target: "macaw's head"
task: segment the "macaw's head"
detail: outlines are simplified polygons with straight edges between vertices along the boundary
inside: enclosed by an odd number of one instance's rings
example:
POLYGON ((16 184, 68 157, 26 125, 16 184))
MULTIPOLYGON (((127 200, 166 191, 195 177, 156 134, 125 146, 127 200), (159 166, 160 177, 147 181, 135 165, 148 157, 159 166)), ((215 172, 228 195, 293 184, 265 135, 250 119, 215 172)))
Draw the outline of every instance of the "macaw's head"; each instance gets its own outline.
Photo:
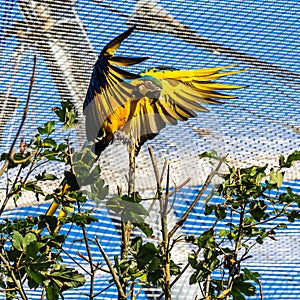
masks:
POLYGON ((132 82, 136 87, 136 93, 138 98, 145 97, 147 97, 155 100, 159 99, 161 91, 162 91, 162 85, 159 79, 156 78, 151 76, 144 75, 137 79, 136 79, 132 82))

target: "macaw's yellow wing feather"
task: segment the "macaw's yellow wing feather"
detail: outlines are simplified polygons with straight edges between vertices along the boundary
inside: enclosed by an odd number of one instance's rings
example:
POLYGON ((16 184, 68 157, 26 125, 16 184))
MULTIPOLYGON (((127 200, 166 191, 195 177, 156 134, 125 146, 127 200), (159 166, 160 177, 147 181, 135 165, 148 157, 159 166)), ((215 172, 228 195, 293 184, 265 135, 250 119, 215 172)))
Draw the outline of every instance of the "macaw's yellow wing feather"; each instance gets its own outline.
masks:
MULTIPOLYGON (((246 70, 240 70, 220 72, 218 71, 222 71, 232 67, 232 66, 224 66, 222 67, 218 67, 206 69, 190 70, 161 70, 154 68, 146 71, 142 75, 152 76, 160 80, 163 85, 165 81, 169 81, 173 80, 172 87, 176 86, 176 82, 186 84, 184 85, 188 86, 184 88, 181 84, 182 93, 188 94, 192 94, 189 92, 185 93, 187 87, 193 87, 192 88, 198 91, 198 95, 204 98, 218 98, 229 99, 234 97, 226 95, 216 92, 216 90, 234 89, 243 88, 243 86, 223 84, 222 83, 210 82, 223 77, 240 73, 246 70), (214 91, 210 94, 209 91, 214 91)), ((167 93, 167 88, 162 89, 167 93)))
POLYGON ((219 93, 217 90, 232 89, 242 88, 242 86, 233 85, 211 82, 211 80, 234 74, 240 73, 242 71, 233 71, 219 72, 230 67, 219 67, 210 69, 198 70, 187 70, 175 71, 164 70, 160 71, 157 69, 146 71, 141 79, 131 81, 132 85, 146 84, 146 81, 152 81, 160 87, 160 93, 157 99, 148 97, 147 94, 139 100, 125 104, 130 106, 130 113, 125 125, 120 128, 125 134, 131 133, 138 143, 138 148, 149 139, 154 137, 168 124, 176 125, 178 121, 184 121, 190 118, 196 117, 196 112, 206 112, 210 111, 202 104, 222 104, 221 99, 228 99, 236 97, 219 93))
POLYGON ((214 76, 218 74, 220 77, 238 73, 242 72, 239 70, 219 73, 219 71, 222 71, 236 66, 234 65, 230 66, 223 66, 219 67, 209 68, 190 70, 162 69, 156 68, 149 69, 141 73, 142 76, 146 75, 156 77, 154 78, 163 79, 174 79, 182 81, 188 80, 186 81, 196 80, 200 78, 201 81, 207 80, 211 80, 209 76, 214 76), (202 80, 201 79, 202 77, 204 79, 202 80))

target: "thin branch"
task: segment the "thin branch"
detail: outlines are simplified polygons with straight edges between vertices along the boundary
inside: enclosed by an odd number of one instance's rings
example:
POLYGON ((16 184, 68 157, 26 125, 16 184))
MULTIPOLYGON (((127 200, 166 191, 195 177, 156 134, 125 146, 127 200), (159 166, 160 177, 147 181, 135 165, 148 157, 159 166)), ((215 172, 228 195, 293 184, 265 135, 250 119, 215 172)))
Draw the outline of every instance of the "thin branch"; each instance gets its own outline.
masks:
POLYGON ((164 175, 166 169, 168 165, 168 160, 166 159, 165 158, 164 163, 161 173, 160 178, 160 184, 162 184, 162 182, 164 175))
MULTIPOLYGON (((175 284, 181 277, 183 275, 190 265, 190 263, 187 263, 183 268, 181 271, 175 278, 170 285, 170 288, 172 288, 175 284)), ((220 219, 216 219, 216 220, 210 228, 209 230, 213 230, 217 224, 219 220, 220 219)), ((196 252, 195 250, 195 254, 198 255, 200 253, 201 249, 202 248, 198 248, 196 252)), ((161 294, 157 299, 157 300, 162 299, 162 298, 164 295, 165 294, 161 294)), ((202 295, 204 295, 204 292, 202 292, 202 295)))
POLYGON ((188 178, 182 183, 173 190, 169 192, 169 196, 171 196, 176 193, 189 182, 190 182, 191 178, 190 177, 188 178))
MULTIPOLYGON (((58 244, 57 246, 60 248, 61 252, 64 252, 74 263, 86 273, 89 275, 91 275, 89 271, 82 266, 82 264, 78 263, 72 255, 71 255, 64 249, 58 244)), ((80 255, 77 256, 81 257, 80 255)))
MULTIPOLYGON (((175 284, 181 277, 183 275, 190 265, 190 263, 187 263, 183 268, 181 271, 172 282, 170 286, 173 287, 175 284)), ((197 256, 200 253, 201 249, 200 247, 195 253, 197 256)), ((159 297, 158 299, 160 299, 159 297)))
POLYGON ((206 189, 211 182, 213 178, 217 173, 221 166, 225 160, 227 156, 223 156, 225 157, 221 158, 217 166, 208 176, 204 184, 203 185, 202 189, 201 189, 191 205, 189 207, 182 217, 178 220, 172 229, 169 233, 169 240, 182 225, 186 220, 191 212, 194 208, 206 189))
POLYGON ((211 282, 211 274, 212 273, 208 274, 206 279, 205 286, 205 292, 204 297, 207 298, 209 297, 209 293, 211 282))
MULTIPOLYGON (((34 59, 33 66, 32 75, 30 79, 30 84, 29 86, 27 98, 21 122, 17 132, 13 141, 10 148, 8 155, 8 160, 5 164, 6 168, 8 165, 9 161, 12 156, 14 152, 14 147, 19 136, 26 119, 28 113, 28 109, 34 82, 35 80, 36 65, 37 59, 36 55, 34 55, 34 59)), ((0 209, 0 216, 1 216, 8 202, 9 198, 10 197, 6 197, 0 209)), ((2 174, 6 170, 2 168, 0 173, 0 177, 2 174)))
POLYGON ((148 151, 150 155, 151 160, 154 171, 154 172, 156 179, 157 187, 160 188, 161 188, 161 176, 159 174, 157 163, 154 156, 153 151, 151 146, 149 144, 148 149, 148 151))
POLYGON ((14 272, 11 270, 9 262, 2 254, 1 252, 0 254, 0 258, 7 266, 7 270, 16 286, 19 293, 23 300, 28 300, 28 299, 22 286, 19 282, 15 276, 14 272))
MULTIPOLYGON (((91 277, 90 286, 90 296, 89 294, 90 299, 93 299, 94 297, 93 295, 94 291, 94 286, 95 272, 93 260, 93 256, 92 256, 91 252, 87 235, 86 229, 84 225, 82 225, 81 228, 82 230, 85 243, 88 256, 88 260, 90 267, 90 279, 91 277)), ((78 211, 80 214, 80 206, 79 202, 77 202, 78 207, 78 211)))
POLYGON ((34 62, 33 66, 32 75, 30 79, 30 84, 29 88, 26 102, 22 118, 21 123, 15 136, 13 143, 12 143, 10 148, 9 155, 10 157, 11 152, 12 152, 16 142, 19 137, 21 131, 27 117, 29 105, 30 100, 34 82, 35 80, 36 65, 37 59, 36 55, 34 55, 34 62))
MULTIPOLYGON (((94 265, 95 269, 102 271, 106 273, 110 273, 111 272, 107 269, 103 268, 100 266, 99 267, 99 263, 95 264, 94 265)), ((82 254, 83 253, 77 252, 77 255, 81 258, 87 262, 89 262, 89 259, 82 254)), ((89 273, 87 270, 86 272, 89 274, 89 273)))
POLYGON ((259 283, 260 295, 260 299, 263 300, 264 300, 263 291, 262 286, 262 282, 261 281, 257 282, 259 283))
POLYGON ((162 181, 158 171, 157 163, 156 161, 151 147, 149 145, 148 149, 151 159, 156 179, 157 187, 157 193, 160 206, 161 221, 162 243, 162 250, 164 257, 164 262, 163 271, 164 277, 163 294, 166 300, 170 300, 171 299, 170 276, 171 278, 170 271, 170 254, 169 241, 170 241, 168 233, 168 225, 167 212, 169 196, 169 185, 170 169, 168 165, 167 170, 167 179, 165 197, 163 197, 161 183, 162 181))
POLYGON ((104 250, 101 245, 100 242, 96 236, 94 238, 99 249, 109 269, 115 283, 117 287, 119 293, 122 298, 126 299, 126 296, 123 290, 122 286, 114 269, 113 266, 110 261, 104 250))
POLYGON ((106 287, 97 293, 95 295, 95 299, 97 299, 97 298, 100 294, 104 292, 114 285, 114 283, 109 284, 107 287, 106 287))
POLYGON ((283 207, 279 213, 272 217, 268 219, 252 224, 244 225, 244 228, 247 228, 252 227, 266 223, 271 221, 279 217, 285 212, 286 208, 287 208, 293 203, 289 203, 283 207))

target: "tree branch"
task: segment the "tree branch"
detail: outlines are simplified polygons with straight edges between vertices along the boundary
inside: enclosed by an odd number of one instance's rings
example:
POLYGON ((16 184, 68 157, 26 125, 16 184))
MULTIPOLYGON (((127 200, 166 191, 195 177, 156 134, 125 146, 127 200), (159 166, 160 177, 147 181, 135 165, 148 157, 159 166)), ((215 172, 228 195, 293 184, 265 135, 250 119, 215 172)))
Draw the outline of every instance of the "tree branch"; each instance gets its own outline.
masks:
POLYGON ((116 285, 120 296, 124 299, 126 299, 126 296, 123 290, 123 288, 113 267, 109 259, 101 245, 100 242, 96 236, 94 238, 99 249, 109 269, 114 281, 116 285))
POLYGON ((184 214, 176 223, 172 229, 169 233, 169 240, 175 233, 182 225, 186 220, 191 212, 194 208, 206 189, 211 182, 213 178, 218 172, 221 166, 225 160, 227 156, 226 154, 226 156, 222 157, 219 162, 217 166, 208 176, 202 188, 190 206, 184 214))

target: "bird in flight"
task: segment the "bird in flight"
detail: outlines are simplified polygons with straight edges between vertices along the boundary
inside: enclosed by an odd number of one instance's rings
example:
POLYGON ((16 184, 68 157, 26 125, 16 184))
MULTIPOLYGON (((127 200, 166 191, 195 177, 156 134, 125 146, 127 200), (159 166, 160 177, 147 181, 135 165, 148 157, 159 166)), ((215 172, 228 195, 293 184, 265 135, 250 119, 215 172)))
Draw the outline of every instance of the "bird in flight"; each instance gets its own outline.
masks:
MULTIPOLYGON (((121 44, 133 31, 135 27, 132 27, 109 42, 102 50, 95 64, 83 106, 85 120, 87 140, 94 142, 94 152, 98 157, 113 140, 116 133, 120 132, 124 135, 134 137, 135 155, 138 155, 140 148, 145 142, 154 138, 167 124, 176 125, 180 121, 184 121, 197 116, 196 112, 207 112, 208 110, 202 104, 221 104, 220 99, 236 98, 233 96, 222 94, 218 90, 242 88, 242 86, 219 83, 213 80, 230 75, 240 73, 241 70, 227 71, 230 66, 191 70, 178 70, 171 68, 160 67, 148 69, 138 75, 120 68, 119 66, 127 67, 142 62, 149 57, 133 57, 113 56, 121 44)), ((61 184, 59 195, 63 196, 71 188, 65 178, 61 184)), ((53 215, 60 204, 54 201, 49 208, 46 215, 53 215)), ((61 218, 67 214, 62 210, 57 218, 61 218)))
POLYGON ((154 138, 168 124, 175 125, 180 121, 185 121, 189 118, 195 118, 197 112, 205 112, 209 110, 202 104, 222 104, 221 99, 236 98, 233 96, 222 94, 218 90, 242 88, 242 86, 224 84, 213 81, 225 76, 239 73, 241 70, 227 71, 230 66, 191 70, 178 70, 171 68, 160 67, 148 69, 141 73, 135 74, 120 68, 119 66, 127 67, 144 61, 149 57, 133 57, 113 56, 124 40, 133 32, 134 26, 115 38, 104 47, 95 63, 83 107, 85 118, 87 140, 94 142, 94 152, 98 157, 113 140, 116 132, 121 132, 125 136, 132 136, 135 142, 135 152, 137 156, 140 149, 145 142, 154 138))

